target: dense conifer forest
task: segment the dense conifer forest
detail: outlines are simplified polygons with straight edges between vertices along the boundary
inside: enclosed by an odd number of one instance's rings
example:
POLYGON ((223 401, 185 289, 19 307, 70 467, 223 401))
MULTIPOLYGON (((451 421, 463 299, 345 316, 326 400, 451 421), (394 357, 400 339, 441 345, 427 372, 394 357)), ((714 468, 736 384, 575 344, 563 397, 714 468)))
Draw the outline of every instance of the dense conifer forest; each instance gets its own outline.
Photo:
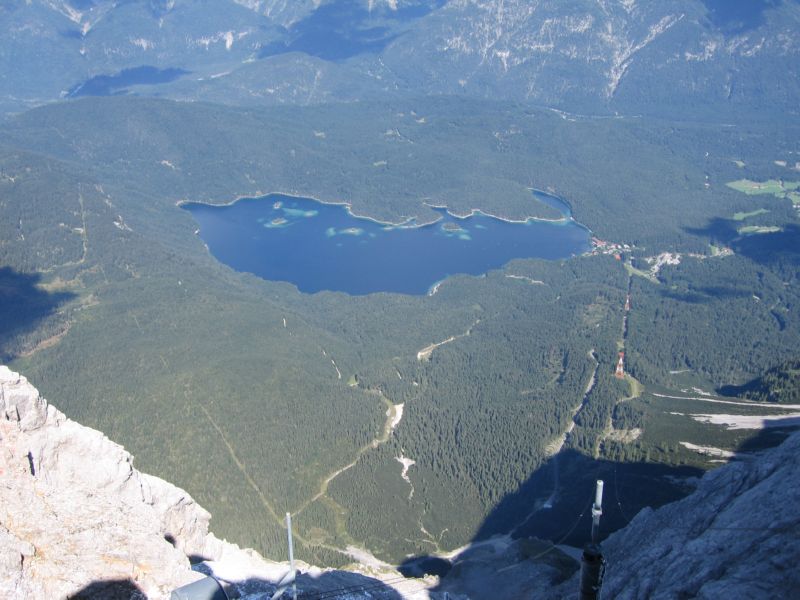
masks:
MULTIPOLYGON (((1 353, 71 417, 101 430, 136 455, 137 465, 185 488, 213 514, 216 533, 278 557, 283 549, 282 515, 294 512, 300 556, 329 565, 347 562, 346 546, 367 548, 384 560, 457 547, 478 536, 546 525, 525 516, 554 493, 553 457, 561 448, 589 461, 713 466, 682 443, 692 431, 705 437, 712 426, 686 416, 678 427, 664 396, 703 386, 712 392, 742 385, 740 397, 790 402, 799 344, 796 213, 789 198, 744 195, 725 184, 742 174, 765 180, 784 168, 773 163, 795 147, 796 127, 772 123, 731 128, 643 119, 565 119, 550 111, 452 97, 312 107, 236 108, 129 97, 71 101, 35 109, 4 123, 0 153, 1 353), (518 260, 482 276, 450 276, 432 296, 301 294, 295 288, 233 271, 211 258, 181 200, 221 203, 275 191, 350 203, 356 213, 395 223, 414 215, 420 223, 435 217, 428 204, 445 204, 456 213, 478 208, 502 217, 551 216, 530 194, 530 187, 557 192, 598 239, 594 251, 560 261, 518 260), (734 215, 761 210, 752 223, 773 229, 741 233, 734 215), (624 351, 625 377, 614 377, 619 351, 624 351), (652 271, 663 253, 680 256, 652 271), (410 143, 384 134, 397 129, 410 143)), ((733 446, 748 442, 745 433, 714 429, 716 439, 733 446)), ((674 497, 674 488, 646 497, 655 503, 674 497)), ((553 513, 565 520, 581 507, 570 505, 553 513)), ((633 514, 646 500, 627 497, 633 514)))

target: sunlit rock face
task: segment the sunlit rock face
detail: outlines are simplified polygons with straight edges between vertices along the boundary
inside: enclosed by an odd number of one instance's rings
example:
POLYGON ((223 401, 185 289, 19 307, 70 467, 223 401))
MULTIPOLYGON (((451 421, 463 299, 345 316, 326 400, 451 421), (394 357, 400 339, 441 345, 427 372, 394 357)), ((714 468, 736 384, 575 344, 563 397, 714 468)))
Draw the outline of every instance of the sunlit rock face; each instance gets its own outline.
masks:
POLYGON ((15 598, 63 598, 84 590, 100 590, 114 582, 154 598, 167 597, 172 589, 199 577, 190 570, 187 554, 214 552, 213 539, 208 537, 209 514, 197 505, 185 492, 158 478, 139 473, 133 468, 131 455, 100 432, 72 422, 40 396, 38 392, 24 377, 0 366, 0 557, 0 588, 15 598))

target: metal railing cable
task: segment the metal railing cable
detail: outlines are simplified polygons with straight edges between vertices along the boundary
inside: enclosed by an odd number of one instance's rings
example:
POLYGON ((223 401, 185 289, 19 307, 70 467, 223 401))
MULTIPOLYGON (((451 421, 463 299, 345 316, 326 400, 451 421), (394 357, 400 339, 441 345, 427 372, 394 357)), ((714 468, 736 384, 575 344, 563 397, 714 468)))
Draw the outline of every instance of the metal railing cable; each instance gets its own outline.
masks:
MULTIPOLYGON (((417 579, 400 576, 383 580, 377 580, 373 583, 349 586, 331 589, 318 592, 299 592, 298 597, 304 600, 331 600, 352 594, 397 586, 414 584, 420 586, 414 592, 427 588, 428 584, 417 579)), ((549 547, 535 555, 523 558, 503 568, 504 570, 526 561, 535 561, 554 551, 571 536, 593 503, 589 502, 568 529, 549 547)))

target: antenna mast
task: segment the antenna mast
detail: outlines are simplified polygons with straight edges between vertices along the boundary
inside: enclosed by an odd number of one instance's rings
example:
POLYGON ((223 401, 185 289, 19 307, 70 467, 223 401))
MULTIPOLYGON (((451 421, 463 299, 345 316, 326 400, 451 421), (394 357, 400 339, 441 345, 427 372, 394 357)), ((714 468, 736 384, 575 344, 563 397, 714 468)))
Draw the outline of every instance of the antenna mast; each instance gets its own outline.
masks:
POLYGON ((284 592, 288 589, 291 583, 293 600, 297 600, 297 596, 296 577, 297 573, 294 566, 293 541, 292 530, 291 515, 288 511, 286 514, 286 525, 287 529, 290 570, 285 574, 277 584, 277 588, 270 600, 277 600, 283 596, 284 592))
POLYGON ((585 545, 582 557, 580 588, 580 600, 597 600, 599 596, 606 564, 599 541, 599 527, 602 510, 603 480, 597 480, 594 501, 592 508, 592 518, 591 541, 585 545))

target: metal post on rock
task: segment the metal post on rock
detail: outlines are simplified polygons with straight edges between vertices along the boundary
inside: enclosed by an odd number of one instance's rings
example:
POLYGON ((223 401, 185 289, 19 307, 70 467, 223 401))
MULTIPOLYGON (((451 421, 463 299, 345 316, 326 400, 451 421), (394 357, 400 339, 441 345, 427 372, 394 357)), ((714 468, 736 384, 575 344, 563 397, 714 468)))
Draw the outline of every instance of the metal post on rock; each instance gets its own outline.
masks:
POLYGON ((602 512, 603 481, 598 479, 596 483, 595 498, 592 507, 592 518, 591 541, 585 545, 582 557, 580 587, 580 600, 595 600, 599 598, 606 563, 599 542, 599 525, 602 512))
POLYGON ((294 565, 292 528, 291 521, 291 515, 287 511, 286 516, 286 523, 288 539, 288 545, 290 569, 276 584, 276 590, 271 597, 271 600, 279 600, 288 588, 289 584, 292 584, 293 600, 297 600, 296 573, 294 565))
POLYGON ((600 518, 602 515, 602 501, 604 482, 601 480, 597 480, 596 484, 595 497, 594 503, 592 507, 592 526, 591 541, 594 545, 598 543, 600 518))

